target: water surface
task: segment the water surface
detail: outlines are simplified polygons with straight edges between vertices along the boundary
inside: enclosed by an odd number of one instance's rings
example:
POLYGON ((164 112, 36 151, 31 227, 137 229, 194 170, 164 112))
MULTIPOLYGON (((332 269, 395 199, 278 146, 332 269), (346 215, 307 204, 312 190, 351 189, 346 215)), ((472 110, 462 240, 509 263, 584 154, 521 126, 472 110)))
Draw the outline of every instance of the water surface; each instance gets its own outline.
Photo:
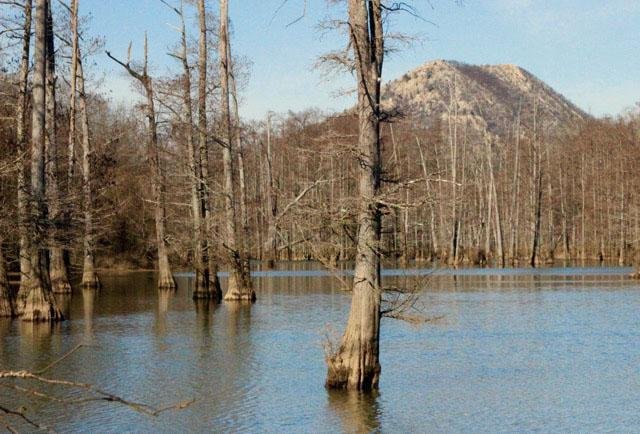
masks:
MULTIPOLYGON (((178 275, 179 289, 176 293, 157 293, 152 273, 136 273, 102 276, 104 287, 100 292, 78 292, 61 300, 70 320, 50 327, 0 319, 0 365, 1 369, 41 368, 81 342, 88 344, 46 374, 52 377, 86 382, 131 399, 159 406, 193 398, 197 401, 185 410, 148 417, 112 403, 92 403, 73 409, 36 399, 25 402, 33 417, 65 432, 235 431, 266 432, 518 432, 599 431, 640 432, 640 286, 627 278, 628 268, 570 268, 442 271, 389 269, 386 273, 389 282, 422 287, 421 306, 426 317, 441 319, 419 327, 392 320, 383 320, 381 350, 382 375, 379 394, 365 396, 327 392, 323 386, 325 372, 322 345, 325 334, 343 330, 351 295, 340 290, 339 280, 324 272, 303 269, 256 273, 258 302, 250 306, 195 304, 191 299, 192 276, 178 275)), ((1 403, 17 402, 14 392, 0 388, 1 403)))

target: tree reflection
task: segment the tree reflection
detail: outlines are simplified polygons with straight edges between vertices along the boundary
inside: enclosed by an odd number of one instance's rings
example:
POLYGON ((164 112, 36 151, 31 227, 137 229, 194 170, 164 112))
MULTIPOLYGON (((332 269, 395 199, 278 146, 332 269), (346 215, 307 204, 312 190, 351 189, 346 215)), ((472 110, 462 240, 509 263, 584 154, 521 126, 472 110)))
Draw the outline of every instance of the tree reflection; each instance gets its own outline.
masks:
POLYGON ((97 291, 92 289, 84 289, 83 292, 83 303, 84 325, 84 343, 89 344, 93 343, 94 339, 93 326, 93 320, 95 300, 97 291))
POLYGON ((330 410, 338 416, 342 424, 342 431, 346 433, 367 433, 380 431, 379 413, 380 413, 378 398, 380 394, 376 391, 368 393, 364 393, 352 391, 332 390, 328 390, 328 401, 330 410))
POLYGON ((167 329, 167 313, 169 309, 170 300, 172 299, 175 291, 172 289, 159 289, 158 292, 158 308, 156 318, 156 336, 165 336, 167 329))

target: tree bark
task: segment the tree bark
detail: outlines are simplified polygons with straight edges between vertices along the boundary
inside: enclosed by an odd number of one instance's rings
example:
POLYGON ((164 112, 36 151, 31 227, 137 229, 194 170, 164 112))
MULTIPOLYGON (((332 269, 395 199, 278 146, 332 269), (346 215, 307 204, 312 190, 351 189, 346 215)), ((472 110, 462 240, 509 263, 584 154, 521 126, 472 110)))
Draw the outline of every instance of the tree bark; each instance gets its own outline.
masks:
POLYGON ((232 138, 229 93, 230 57, 228 23, 228 0, 220 0, 219 47, 218 51, 220 64, 221 107, 223 152, 224 186, 225 218, 225 238, 224 247, 227 251, 229 269, 228 289, 224 299, 228 301, 238 301, 245 300, 252 301, 256 298, 249 272, 249 262, 246 254, 241 247, 242 243, 238 241, 238 227, 236 205, 236 187, 234 177, 233 157, 234 147, 232 138))
POLYGON ((213 227, 212 200, 208 190, 209 157, 207 139, 207 62, 208 64, 206 10, 204 0, 198 0, 199 35, 198 84, 198 153, 199 158, 198 162, 200 177, 201 206, 204 218, 205 229, 207 234, 206 245, 204 249, 204 260, 208 265, 209 289, 212 298, 219 301, 222 297, 222 293, 218 273, 218 265, 215 257, 214 246, 218 243, 214 243, 213 227))
POLYGON ((247 260, 249 257, 248 251, 249 245, 249 233, 248 222, 247 199, 245 171, 243 142, 242 139, 237 91, 237 84, 235 76, 236 72, 230 50, 230 44, 228 44, 229 51, 228 58, 231 65, 230 70, 229 82, 230 82, 231 101, 233 109, 233 120, 232 125, 233 137, 237 150, 238 172, 240 196, 239 198, 240 214, 240 219, 242 231, 242 249, 247 255, 247 260))
POLYGON ((77 58, 78 83, 79 87, 79 103, 82 134, 82 157, 83 193, 84 230, 83 249, 83 271, 81 285, 83 289, 99 289, 101 285, 99 278, 95 270, 95 237, 93 219, 94 202, 92 168, 91 162, 93 151, 90 136, 84 73, 79 49, 78 47, 77 58))
POLYGON ((70 190, 72 186, 75 169, 76 119, 76 114, 78 63, 79 44, 78 31, 78 16, 79 0, 71 0, 70 12, 71 16, 72 46, 70 73, 69 115, 68 147, 67 178, 67 189, 70 190))
POLYGON ((273 268, 274 264, 278 259, 278 241, 277 237, 278 229, 276 220, 278 212, 278 202, 274 184, 272 147, 271 138, 271 114, 267 114, 267 136, 264 159, 265 161, 267 189, 266 193, 267 199, 267 239, 265 244, 265 248, 267 252, 266 258, 268 262, 269 267, 273 268))
POLYGON ((327 355, 328 371, 326 381, 326 387, 359 390, 377 389, 381 369, 379 361, 379 344, 381 309, 380 242, 381 236, 381 212, 377 197, 380 188, 381 166, 380 125, 380 83, 384 53, 381 8, 380 0, 349 0, 348 7, 350 36, 355 55, 358 91, 359 136, 358 141, 358 192, 359 202, 357 248, 351 309, 346 329, 339 347, 335 353, 327 355))
MULTIPOLYGON (((29 230, 29 189, 27 175, 27 164, 29 160, 25 157, 28 153, 26 135, 26 120, 28 105, 28 85, 32 16, 32 0, 25 0, 24 9, 23 45, 19 76, 20 82, 19 99, 17 109, 16 143, 18 147, 17 172, 17 182, 18 186, 17 199, 19 242, 20 288, 16 299, 23 301, 27 295, 27 283, 31 274, 29 238, 28 234, 29 230)), ((18 301, 17 306, 22 304, 18 301)))
POLYGON ((30 226, 29 233, 31 237, 29 241, 31 266, 29 279, 26 283, 27 295, 18 308, 20 315, 24 321, 49 321, 62 320, 63 316, 52 293, 47 261, 46 238, 47 217, 45 171, 45 138, 47 105, 45 87, 46 83, 47 23, 47 0, 36 0, 36 7, 34 59, 34 68, 32 97, 31 172, 31 196, 32 200, 30 226))
POLYGON ((52 225, 52 232, 50 233, 49 268, 52 289, 53 293, 71 293, 71 287, 68 276, 68 272, 64 257, 62 233, 63 229, 63 212, 60 195, 58 177, 58 151, 57 124, 56 120, 57 114, 56 91, 55 51, 53 28, 53 20, 51 8, 51 0, 47 5, 46 80, 46 129, 45 144, 47 161, 46 166, 46 193, 49 206, 49 221, 52 225))
POLYGON ((209 299, 215 296, 209 289, 209 271, 205 252, 206 246, 206 234, 204 222, 204 211, 202 203, 201 176, 201 167, 199 153, 194 144, 192 99, 191 94, 191 71, 188 59, 187 39, 183 5, 185 1, 181 0, 179 12, 181 27, 181 50, 178 56, 183 66, 182 95, 183 126, 186 145, 187 158, 189 166, 189 175, 191 186, 191 204, 193 231, 192 239, 193 245, 193 263, 195 275, 195 283, 193 293, 193 299, 209 299))
POLYGON ((516 123, 515 134, 515 153, 514 170, 512 186, 511 217, 511 226, 510 253, 512 265, 518 260, 518 242, 519 220, 519 208, 520 204, 519 191, 519 179, 520 175, 519 170, 520 134, 520 128, 521 116, 520 107, 519 105, 516 123))
POLYGON ((148 41, 145 33, 143 70, 140 74, 130 66, 129 61, 125 63, 117 59, 107 52, 108 56, 123 67, 131 76, 139 81, 144 88, 146 98, 145 111, 147 119, 147 159, 151 167, 151 180, 154 202, 154 215, 156 231, 156 238, 158 261, 158 289, 165 290, 173 290, 177 288, 175 280, 172 275, 168 256, 168 250, 166 238, 166 223, 165 181, 160 162, 153 84, 152 79, 148 74, 148 41))
POLYGON ((490 142, 488 138, 485 139, 488 163, 490 175, 490 194, 493 195, 494 215, 494 230, 497 247, 497 251, 499 263, 499 267, 505 268, 505 257, 503 245, 504 241, 501 217, 500 206, 498 199, 494 172, 492 150, 490 142))

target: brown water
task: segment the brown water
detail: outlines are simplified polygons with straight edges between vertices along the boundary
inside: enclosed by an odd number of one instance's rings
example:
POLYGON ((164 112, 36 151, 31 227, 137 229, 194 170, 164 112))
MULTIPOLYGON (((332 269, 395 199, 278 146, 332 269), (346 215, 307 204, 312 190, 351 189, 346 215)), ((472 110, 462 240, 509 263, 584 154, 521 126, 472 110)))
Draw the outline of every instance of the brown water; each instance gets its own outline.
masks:
MULTIPOLYGON (((628 268, 556 268, 540 270, 462 270, 455 272, 391 270, 386 275, 418 274, 431 275, 426 281, 411 277, 387 277, 407 283, 419 282, 423 289, 421 304, 426 316, 443 319, 420 327, 391 320, 383 320, 381 349, 382 377, 378 395, 330 393, 325 390, 322 341, 327 325, 340 332, 347 317, 350 295, 339 290, 336 279, 306 267, 256 275, 258 302, 251 306, 195 304, 190 297, 191 276, 178 275, 179 289, 175 294, 157 293, 152 273, 101 276, 105 286, 100 292, 77 292, 61 301, 70 320, 52 327, 0 319, 0 369, 41 368, 81 342, 87 344, 49 372, 48 376, 90 383, 127 398, 158 406, 194 398, 196 403, 185 409, 150 418, 113 403, 88 403, 76 409, 38 399, 18 400, 13 391, 0 387, 0 403, 9 406, 26 405, 31 416, 61 432, 207 432, 522 432, 595 431, 640 432, 640 293, 638 283, 627 279, 628 268)), ((73 392, 49 389, 66 397, 79 396, 73 392)))

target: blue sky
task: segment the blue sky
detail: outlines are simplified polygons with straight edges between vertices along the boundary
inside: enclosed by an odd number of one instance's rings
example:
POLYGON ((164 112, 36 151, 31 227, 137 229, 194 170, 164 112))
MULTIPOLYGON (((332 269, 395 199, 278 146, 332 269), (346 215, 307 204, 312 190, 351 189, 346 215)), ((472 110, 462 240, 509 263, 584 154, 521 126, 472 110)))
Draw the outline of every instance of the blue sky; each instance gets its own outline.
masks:
MULTIPOLYGON (((478 64, 512 63, 526 68, 584 109, 595 115, 618 114, 640 100, 640 0, 465 0, 461 6, 452 0, 413 0, 420 14, 429 23, 406 14, 395 16, 390 23, 392 30, 419 36, 420 40, 411 47, 388 57, 384 72, 385 81, 398 77, 407 71, 433 59, 449 59, 478 64)), ((341 18, 344 14, 344 6, 329 6, 325 0, 307 0, 306 16, 292 26, 286 25, 302 14, 305 0, 290 0, 274 15, 283 0, 230 0, 234 53, 252 60, 251 77, 242 95, 242 116, 254 119, 261 118, 270 110, 278 112, 316 107, 326 110, 340 110, 352 104, 353 97, 340 91, 350 89, 352 80, 349 76, 326 77, 313 66, 319 54, 343 46, 344 36, 337 34, 323 34, 318 28, 319 21, 327 17, 341 18)), ((150 37, 150 57, 155 75, 162 75, 180 67, 165 54, 179 36, 167 24, 176 24, 175 16, 157 0, 81 0, 81 14, 92 13, 91 34, 105 38, 106 48, 124 58, 130 40, 134 41, 134 52, 139 54, 145 29, 150 37)), ((94 57, 93 73, 98 76, 104 75, 103 91, 117 101, 133 101, 129 78, 101 53, 94 57)), ((208 0, 210 9, 217 11, 218 0, 208 0)), ((190 21, 189 30, 195 35, 195 21, 190 21)))

